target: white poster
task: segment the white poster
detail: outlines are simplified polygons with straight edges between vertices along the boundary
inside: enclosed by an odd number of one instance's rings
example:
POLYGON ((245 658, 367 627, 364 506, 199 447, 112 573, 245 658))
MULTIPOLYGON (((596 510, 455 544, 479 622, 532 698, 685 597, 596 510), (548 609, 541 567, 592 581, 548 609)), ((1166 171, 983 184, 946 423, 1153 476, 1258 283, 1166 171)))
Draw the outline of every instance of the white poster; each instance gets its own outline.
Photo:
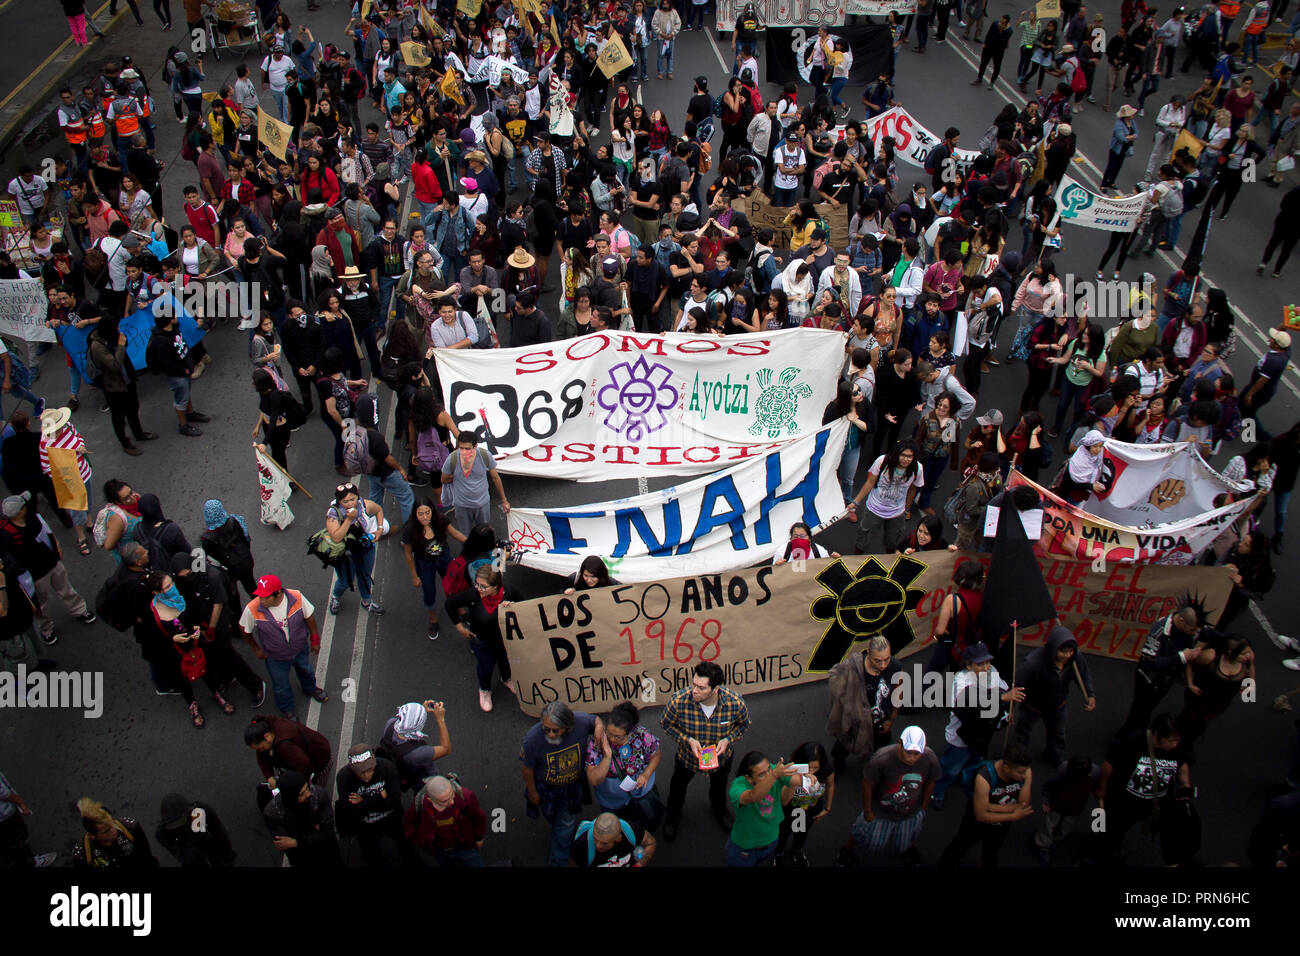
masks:
POLYGON ((255 453, 260 489, 261 514, 260 519, 263 524, 274 525, 281 530, 286 528, 294 521, 294 516, 288 504, 291 492, 290 484, 287 476, 271 458, 256 448, 255 453))
POLYGON ((571 574, 588 554, 604 557, 612 575, 622 583, 704 573, 720 573, 771 560, 776 548, 785 544, 791 524, 802 521, 815 530, 840 515, 845 510, 837 472, 850 425, 844 418, 765 455, 677 487, 610 502, 555 509, 512 508, 508 515, 509 536, 524 565, 557 574, 571 574))
POLYGON ((473 74, 466 77, 466 82, 475 83, 487 82, 492 88, 499 85, 503 73, 508 71, 520 86, 526 84, 529 77, 528 71, 514 65, 509 61, 497 56, 490 56, 478 64, 477 68, 473 74))
POLYGON ((57 336, 45 323, 48 301, 40 278, 27 278, 12 280, 0 280, 0 334, 31 342, 57 342, 57 336))
POLYGON ((885 17, 893 11, 900 17, 916 13, 917 0, 846 0, 845 7, 846 14, 885 17))
POLYGON ((564 137, 573 135, 575 127, 573 115, 568 103, 565 81, 561 81, 553 72, 549 80, 549 104, 548 108, 550 116, 549 130, 552 135, 564 137))
POLYGON ((1064 174, 1055 195, 1060 221, 1093 229, 1116 232, 1131 232, 1147 202, 1147 195, 1144 191, 1128 197, 1107 197, 1091 191, 1069 176, 1064 174))
POLYGON ((834 397, 844 353, 845 334, 821 329, 797 329, 727 336, 659 335, 608 331, 532 347, 486 350, 439 349, 435 353, 446 407, 459 428, 475 430, 504 472, 585 481, 665 475, 695 475, 723 469, 820 428, 824 408, 834 397))
POLYGON ((1189 443, 1138 445, 1107 439, 1099 481, 1107 490, 1092 495, 1081 507, 1090 514, 1118 524, 1143 527, 1198 520, 1216 509, 1216 498, 1228 492, 1240 498, 1253 490, 1252 484, 1231 482, 1204 462, 1189 443))
MULTIPOLYGON (((895 139, 895 152, 898 159, 922 168, 930 151, 942 141, 942 134, 935 134, 921 125, 903 107, 894 107, 877 116, 865 121, 866 129, 878 153, 883 137, 890 136, 895 139)), ((978 150, 959 148, 955 152, 956 159, 963 166, 972 162, 979 156, 978 150)), ((972 128, 964 131, 968 141, 974 141, 982 131, 972 128)))
MULTIPOLYGON (((821 26, 839 26, 845 23, 845 0, 753 0, 754 11, 763 26, 776 28, 803 27, 814 33, 821 26)), ((749 0, 717 0, 715 25, 717 30, 729 34, 734 30, 736 22, 748 4, 749 0)))

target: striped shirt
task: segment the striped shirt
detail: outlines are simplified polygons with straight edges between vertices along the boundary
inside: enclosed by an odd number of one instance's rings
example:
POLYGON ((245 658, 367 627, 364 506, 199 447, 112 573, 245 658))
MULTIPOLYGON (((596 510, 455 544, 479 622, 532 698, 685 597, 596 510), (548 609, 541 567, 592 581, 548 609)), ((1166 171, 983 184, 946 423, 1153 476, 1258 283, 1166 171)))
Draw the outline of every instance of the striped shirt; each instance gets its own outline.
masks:
POLYGON ((86 445, 83 438, 75 428, 69 424, 63 428, 55 438, 51 439, 43 433, 40 439, 39 444, 39 458, 42 471, 47 475, 51 473, 48 452, 49 447, 70 449, 81 453, 78 457, 79 472, 82 482, 88 484, 91 478, 91 469, 84 453, 86 445))

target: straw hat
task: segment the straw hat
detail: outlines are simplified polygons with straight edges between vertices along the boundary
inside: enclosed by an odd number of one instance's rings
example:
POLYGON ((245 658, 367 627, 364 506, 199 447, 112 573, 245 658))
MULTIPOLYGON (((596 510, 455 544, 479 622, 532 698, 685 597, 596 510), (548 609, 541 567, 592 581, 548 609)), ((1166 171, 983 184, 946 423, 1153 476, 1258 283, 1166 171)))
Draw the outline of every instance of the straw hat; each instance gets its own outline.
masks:
POLYGON ((535 263, 535 257, 527 252, 522 246, 515 249, 507 259, 507 263, 512 267, 519 269, 527 269, 532 267, 535 263))
POLYGON ((1121 119, 1125 119, 1136 115, 1137 111, 1134 107, 1128 104, 1124 104, 1117 111, 1117 117, 1121 119))
POLYGON ((63 407, 47 409, 40 416, 42 434, 50 436, 56 435, 70 422, 71 412, 67 406, 63 407))

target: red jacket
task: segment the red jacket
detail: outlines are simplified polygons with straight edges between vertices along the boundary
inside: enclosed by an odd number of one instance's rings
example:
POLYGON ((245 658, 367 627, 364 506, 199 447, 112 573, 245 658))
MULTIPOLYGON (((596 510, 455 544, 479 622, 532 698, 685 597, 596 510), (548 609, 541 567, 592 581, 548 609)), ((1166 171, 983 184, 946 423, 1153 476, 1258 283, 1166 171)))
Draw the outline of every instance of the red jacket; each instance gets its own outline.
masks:
MULTIPOLYGON (((347 264, 344 255, 342 245, 332 229, 327 225, 318 232, 316 239, 316 244, 325 246, 330 254, 336 276, 341 276, 347 264)), ((351 239, 353 255, 353 263, 360 269, 363 250, 357 232, 345 225, 343 231, 347 232, 351 239)))
POLYGON ((257 752, 257 761, 263 777, 270 777, 276 774, 278 768, 293 770, 309 777, 326 769, 331 761, 331 748, 328 738, 309 728, 287 718, 273 717, 270 721, 270 729, 275 738, 270 753, 257 752))
POLYGON ((340 196, 340 189, 338 180, 333 171, 323 166, 319 172, 313 172, 309 170, 303 172, 300 184, 300 194, 304 202, 307 202, 308 191, 312 188, 320 188, 324 202, 328 207, 336 204, 340 196))
POLYGON ((452 806, 442 813, 435 809, 426 794, 420 793, 404 813, 403 828, 406 839, 415 846, 428 851, 461 847, 471 848, 485 837, 487 830, 487 818, 472 791, 463 788, 456 794, 452 806))
POLYGON ((440 182, 429 163, 417 161, 411 165, 411 175, 417 201, 427 203, 435 203, 441 200, 443 194, 440 182))

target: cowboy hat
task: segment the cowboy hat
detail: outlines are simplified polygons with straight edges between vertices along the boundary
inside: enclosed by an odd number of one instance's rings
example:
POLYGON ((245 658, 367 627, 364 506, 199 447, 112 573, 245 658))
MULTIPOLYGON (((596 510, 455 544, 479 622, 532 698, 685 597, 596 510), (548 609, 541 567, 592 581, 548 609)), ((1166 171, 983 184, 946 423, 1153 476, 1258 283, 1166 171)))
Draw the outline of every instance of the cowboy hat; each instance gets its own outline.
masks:
POLYGON ((510 255, 507 260, 508 265, 520 269, 527 269, 532 267, 535 263, 535 257, 530 254, 522 246, 515 249, 510 255))
POLYGON ((347 279, 358 279, 363 278, 363 275, 355 265, 351 265, 346 267, 342 273, 340 278, 347 279))
POLYGON ((40 417, 42 434, 49 435, 56 435, 71 419, 71 410, 66 406, 44 410, 40 417))

